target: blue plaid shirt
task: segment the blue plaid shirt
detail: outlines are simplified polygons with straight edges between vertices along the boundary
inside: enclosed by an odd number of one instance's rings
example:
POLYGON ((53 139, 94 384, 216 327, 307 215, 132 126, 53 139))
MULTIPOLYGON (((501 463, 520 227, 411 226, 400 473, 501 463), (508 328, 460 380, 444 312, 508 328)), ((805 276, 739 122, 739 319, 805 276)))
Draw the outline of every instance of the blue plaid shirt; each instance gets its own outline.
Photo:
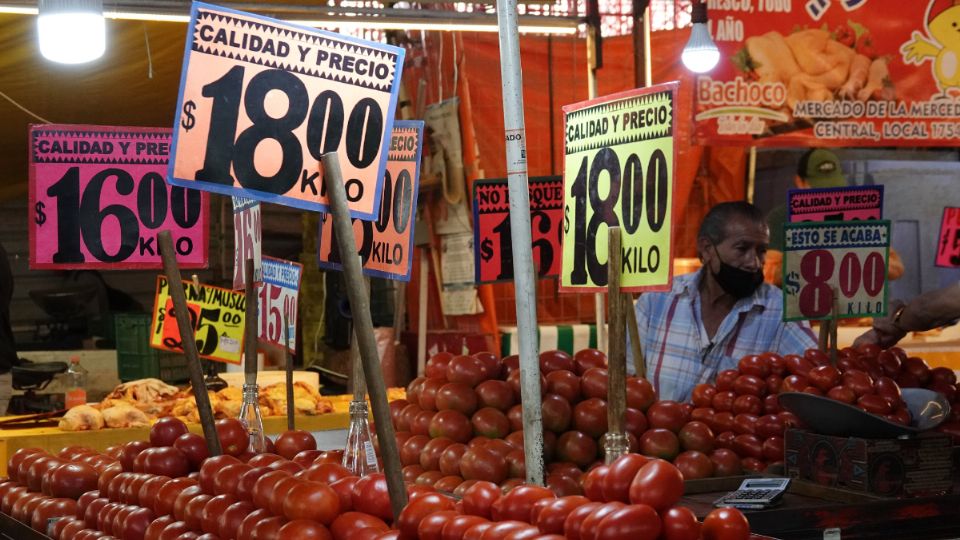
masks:
MULTIPOLYGON (((780 354, 802 354, 806 349, 817 346, 817 339, 807 322, 783 322, 782 291, 764 282, 753 295, 739 300, 721 323, 711 341, 703 325, 698 287, 704 269, 697 272, 675 277, 671 292, 642 294, 635 304, 642 350, 646 363, 646 377, 658 391, 660 399, 689 401, 694 385, 712 381, 720 371, 736 368, 739 361, 745 355, 771 351, 780 354)), ((628 332, 627 369, 634 372, 628 332)))

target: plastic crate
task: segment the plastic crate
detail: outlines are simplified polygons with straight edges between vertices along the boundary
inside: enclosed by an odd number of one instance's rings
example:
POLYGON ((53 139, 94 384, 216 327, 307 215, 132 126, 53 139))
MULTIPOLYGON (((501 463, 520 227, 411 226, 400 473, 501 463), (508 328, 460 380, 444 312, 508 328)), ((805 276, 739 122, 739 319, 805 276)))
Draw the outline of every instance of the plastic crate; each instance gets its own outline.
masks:
POLYGON ((116 337, 118 378, 123 382, 145 378, 156 378, 168 383, 180 383, 190 379, 185 355, 154 349, 149 346, 149 338, 151 319, 149 315, 140 313, 120 313, 114 315, 116 337))

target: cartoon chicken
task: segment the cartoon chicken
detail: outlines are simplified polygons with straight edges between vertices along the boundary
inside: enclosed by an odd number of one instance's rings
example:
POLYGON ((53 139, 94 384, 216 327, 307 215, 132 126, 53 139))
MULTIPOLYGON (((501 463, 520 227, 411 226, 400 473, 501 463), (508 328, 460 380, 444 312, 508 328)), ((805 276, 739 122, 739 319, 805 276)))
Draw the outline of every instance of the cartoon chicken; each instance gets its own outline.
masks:
POLYGON ((900 49, 905 63, 919 65, 928 59, 932 59, 933 74, 943 97, 954 96, 960 97, 960 0, 932 0, 928 6, 925 22, 927 37, 917 31, 913 32, 911 40, 903 44, 900 49))

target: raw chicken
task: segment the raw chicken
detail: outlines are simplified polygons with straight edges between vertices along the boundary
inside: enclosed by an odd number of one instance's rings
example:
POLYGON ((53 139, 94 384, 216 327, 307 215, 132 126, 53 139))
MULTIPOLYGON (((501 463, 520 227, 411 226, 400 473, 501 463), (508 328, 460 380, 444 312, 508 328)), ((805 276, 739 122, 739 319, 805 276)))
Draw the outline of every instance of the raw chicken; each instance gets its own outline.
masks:
POLYGON ((116 428, 139 427, 145 427, 150 425, 150 421, 144 412, 128 404, 120 404, 107 408, 102 411, 103 419, 107 427, 116 428))
POLYGON ((104 427, 104 418, 100 411, 89 405, 80 405, 71 408, 59 422, 58 428, 64 431, 91 431, 98 430, 104 427))

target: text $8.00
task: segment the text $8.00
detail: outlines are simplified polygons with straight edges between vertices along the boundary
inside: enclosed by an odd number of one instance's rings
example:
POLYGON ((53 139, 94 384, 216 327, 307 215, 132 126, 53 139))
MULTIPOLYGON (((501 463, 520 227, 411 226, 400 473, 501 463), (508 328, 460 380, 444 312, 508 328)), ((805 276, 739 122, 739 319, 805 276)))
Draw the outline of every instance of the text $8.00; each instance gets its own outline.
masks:
MULTIPOLYGON (((836 265, 833 253, 822 249, 805 252, 800 263, 800 272, 806 283, 800 291, 798 301, 799 310, 804 317, 824 317, 831 312, 833 293, 828 281, 833 277, 836 265)), ((839 290, 845 297, 851 298, 859 292, 862 287, 868 296, 874 297, 882 291, 885 279, 885 267, 882 255, 877 252, 870 253, 862 264, 858 253, 848 252, 843 257, 839 266, 839 290)))

